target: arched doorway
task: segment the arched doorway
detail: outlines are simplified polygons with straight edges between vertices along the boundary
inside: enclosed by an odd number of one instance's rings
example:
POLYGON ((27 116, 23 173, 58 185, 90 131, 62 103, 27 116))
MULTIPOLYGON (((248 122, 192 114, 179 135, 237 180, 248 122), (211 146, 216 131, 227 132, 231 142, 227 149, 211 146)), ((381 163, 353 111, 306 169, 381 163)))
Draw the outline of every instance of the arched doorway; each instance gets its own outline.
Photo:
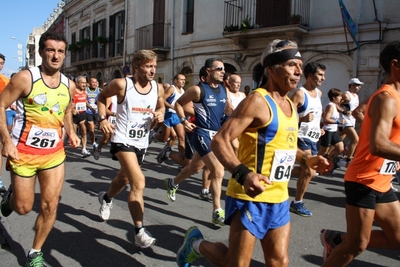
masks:
POLYGON ((118 70, 116 70, 113 72, 112 79, 118 78, 122 78, 122 75, 120 71, 118 70))
POLYGON ((186 81, 185 79, 185 84, 184 89, 188 89, 190 86, 194 85, 194 77, 192 69, 189 67, 185 67, 180 71, 180 75, 181 74, 185 75, 186 81))
POLYGON ((99 72, 96 74, 96 78, 98 81, 100 89, 101 88, 103 88, 103 85, 104 81, 103 76, 101 72, 99 72))

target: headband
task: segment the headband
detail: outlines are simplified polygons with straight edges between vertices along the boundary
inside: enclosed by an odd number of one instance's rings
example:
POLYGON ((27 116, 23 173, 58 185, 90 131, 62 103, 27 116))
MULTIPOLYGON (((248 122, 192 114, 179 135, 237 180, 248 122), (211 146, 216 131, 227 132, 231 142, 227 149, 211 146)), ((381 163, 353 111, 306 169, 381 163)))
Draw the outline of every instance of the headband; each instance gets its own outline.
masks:
POLYGON ((273 53, 269 55, 264 59, 263 63, 263 67, 266 67, 275 65, 286 61, 290 59, 301 59, 301 55, 299 51, 297 49, 293 48, 289 49, 285 49, 278 52, 273 53))

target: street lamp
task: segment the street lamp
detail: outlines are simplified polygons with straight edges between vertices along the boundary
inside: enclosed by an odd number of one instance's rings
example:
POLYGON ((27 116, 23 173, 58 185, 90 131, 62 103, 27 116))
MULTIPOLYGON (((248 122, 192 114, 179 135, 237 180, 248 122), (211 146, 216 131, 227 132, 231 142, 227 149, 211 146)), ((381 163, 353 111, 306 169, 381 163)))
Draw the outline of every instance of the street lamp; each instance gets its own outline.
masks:
POLYGON ((20 61, 22 65, 21 64, 21 69, 23 69, 25 65, 25 50, 23 49, 23 45, 22 45, 24 42, 20 40, 13 36, 10 38, 19 42, 21 42, 22 43, 18 43, 18 51, 17 49, 18 57, 18 61, 20 61))

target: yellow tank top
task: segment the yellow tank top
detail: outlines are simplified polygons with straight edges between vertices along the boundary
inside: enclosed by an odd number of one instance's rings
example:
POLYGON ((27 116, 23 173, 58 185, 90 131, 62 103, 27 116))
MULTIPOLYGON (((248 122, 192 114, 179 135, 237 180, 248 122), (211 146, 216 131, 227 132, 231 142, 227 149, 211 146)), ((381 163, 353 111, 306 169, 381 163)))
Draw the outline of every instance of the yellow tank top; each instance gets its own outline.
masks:
POLYGON ((41 76, 41 72, 39 67, 30 69, 32 77, 32 88, 28 95, 17 100, 17 112, 15 125, 12 134, 12 138, 19 151, 28 154, 50 154, 63 148, 62 132, 63 128, 63 122, 65 111, 71 100, 69 92, 69 79, 60 73, 60 82, 57 87, 51 88, 46 85, 41 76))
POLYGON ((286 116, 278 105, 264 88, 259 88, 254 91, 263 96, 270 111, 271 117, 267 123, 256 128, 247 128, 239 137, 238 159, 251 170, 267 177, 272 181, 272 185, 266 185, 266 190, 255 198, 252 198, 244 193, 244 187, 242 186, 232 178, 229 181, 226 195, 239 199, 258 202, 277 203, 281 203, 289 198, 288 191, 288 185, 297 150, 298 122, 297 114, 289 98, 286 99, 291 104, 292 114, 289 118, 286 116))

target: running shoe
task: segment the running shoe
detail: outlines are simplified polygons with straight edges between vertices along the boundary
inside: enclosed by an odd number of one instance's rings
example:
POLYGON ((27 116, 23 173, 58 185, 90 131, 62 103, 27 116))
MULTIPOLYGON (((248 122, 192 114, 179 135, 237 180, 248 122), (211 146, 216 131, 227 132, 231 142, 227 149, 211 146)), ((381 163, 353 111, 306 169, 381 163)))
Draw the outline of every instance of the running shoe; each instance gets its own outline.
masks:
POLYGON ((135 237, 135 245, 141 248, 147 248, 156 243, 157 241, 144 227, 142 228, 141 228, 139 232, 135 237))
POLYGON ((95 146, 94 149, 93 156, 95 160, 99 160, 100 155, 101 151, 102 150, 97 147, 99 146, 95 146))
POLYGON ((3 196, 3 198, 1 202, 1 212, 4 217, 8 217, 13 211, 13 210, 10 204, 10 199, 12 191, 12 186, 10 185, 7 191, 3 196))
POLYGON ((321 245, 324 247, 323 256, 324 263, 329 256, 332 250, 337 246, 334 242, 333 239, 341 232, 331 230, 323 229, 322 228, 320 235, 320 237, 321 245))
POLYGON ((174 186, 172 186, 172 179, 168 178, 164 180, 164 184, 167 190, 167 196, 170 201, 175 202, 176 198, 176 192, 178 188, 178 185, 174 186))
POLYGON ((41 252, 35 252, 30 255, 27 256, 27 260, 24 266, 27 267, 52 267, 44 260, 43 255, 43 253, 41 252))
POLYGON ((296 203, 295 204, 293 200, 290 205, 290 211, 304 217, 309 217, 313 215, 305 206, 306 205, 302 202, 296 203))
POLYGON ((202 192, 202 190, 199 194, 199 199, 202 200, 203 200, 207 201, 212 202, 212 196, 210 192, 208 191, 205 193, 202 192))
POLYGON ((103 220, 108 220, 110 216, 110 212, 113 206, 112 205, 112 201, 109 203, 107 203, 104 199, 104 197, 106 193, 105 191, 101 191, 103 192, 99 192, 98 197, 99 202, 101 205, 100 209, 99 210, 99 217, 103 220))
POLYGON ((82 152, 82 158, 85 158, 90 156, 92 154, 90 152, 85 149, 83 149, 82 152))
POLYGON ((149 139, 149 144, 148 142, 149 146, 152 142, 157 140, 154 136, 156 132, 154 130, 150 130, 149 139))
POLYGON ((194 226, 190 228, 186 232, 182 246, 179 249, 177 253, 177 257, 176 261, 179 267, 190 267, 193 262, 197 259, 203 257, 202 255, 198 253, 194 250, 192 245, 193 241, 200 239, 203 239, 203 236, 199 229, 195 226, 194 226))
POLYGON ((7 191, 7 187, 5 186, 1 180, 0 181, 0 192, 6 192, 7 191))
POLYGON ((213 223, 220 226, 224 226, 225 216, 225 211, 223 209, 219 209, 219 210, 214 211, 212 215, 212 223, 213 223))
POLYGON ((172 150, 170 146, 169 145, 165 145, 163 149, 161 151, 157 156, 157 158, 156 158, 158 163, 161 164, 167 159, 169 158, 166 155, 167 152, 171 152, 172 150))

